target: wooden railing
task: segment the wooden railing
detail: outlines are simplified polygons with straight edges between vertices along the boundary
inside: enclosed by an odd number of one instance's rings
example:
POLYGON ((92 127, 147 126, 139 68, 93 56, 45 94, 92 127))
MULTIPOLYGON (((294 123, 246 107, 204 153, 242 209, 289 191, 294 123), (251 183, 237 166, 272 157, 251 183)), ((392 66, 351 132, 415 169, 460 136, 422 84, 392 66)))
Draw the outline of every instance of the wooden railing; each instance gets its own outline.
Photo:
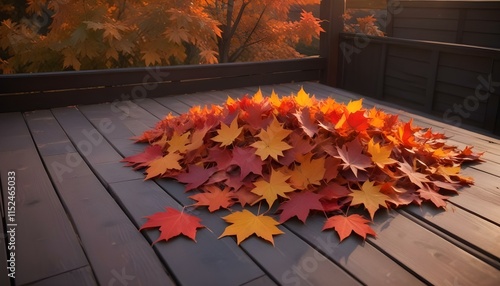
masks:
POLYGON ((32 74, 0 75, 0 112, 21 111, 59 107, 80 104, 89 104, 107 102, 117 100, 128 100, 147 97, 154 97, 203 91, 298 81, 320 81, 327 66, 327 59, 320 57, 312 57, 299 59, 244 63, 236 63, 209 65, 172 66, 162 67, 136 68, 101 70, 56 72, 32 74))
POLYGON ((500 134, 500 49, 435 42, 384 37, 372 37, 360 34, 341 33, 340 38, 339 70, 338 77, 339 87, 365 95, 385 100, 438 116, 446 122, 454 125, 467 124, 500 134))

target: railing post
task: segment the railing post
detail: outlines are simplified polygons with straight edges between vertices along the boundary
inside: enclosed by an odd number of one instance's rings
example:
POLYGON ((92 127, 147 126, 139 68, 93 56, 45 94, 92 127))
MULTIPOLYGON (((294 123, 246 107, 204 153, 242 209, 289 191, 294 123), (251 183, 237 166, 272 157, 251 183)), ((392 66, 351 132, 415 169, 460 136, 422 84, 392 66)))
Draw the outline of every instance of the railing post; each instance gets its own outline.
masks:
POLYGON ((323 73, 321 83, 333 86, 338 86, 339 72, 339 36, 343 29, 343 23, 342 14, 344 13, 345 5, 345 0, 322 0, 320 5, 320 19, 323 19, 322 28, 326 31, 320 34, 320 56, 327 58, 327 64, 326 71, 323 73))

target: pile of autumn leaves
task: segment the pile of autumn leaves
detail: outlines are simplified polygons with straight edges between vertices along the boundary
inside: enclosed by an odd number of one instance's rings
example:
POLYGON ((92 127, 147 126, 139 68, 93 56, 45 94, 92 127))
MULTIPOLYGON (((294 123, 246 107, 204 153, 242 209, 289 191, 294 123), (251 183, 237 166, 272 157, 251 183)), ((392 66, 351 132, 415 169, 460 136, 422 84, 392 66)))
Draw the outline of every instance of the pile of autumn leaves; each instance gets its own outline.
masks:
MULTIPOLYGON (((397 115, 388 114, 375 108, 367 110, 362 107, 362 100, 341 104, 332 99, 317 100, 302 89, 296 94, 280 98, 273 92, 270 97, 264 97, 260 91, 252 97, 246 96, 238 100, 228 99, 223 106, 193 107, 187 113, 176 116, 169 115, 153 129, 145 132, 137 141, 150 143, 143 153, 123 159, 137 169, 146 167, 147 178, 172 178, 186 184, 186 191, 192 191, 193 207, 207 206, 210 212, 233 207, 232 213, 222 218, 229 224, 221 236, 236 235, 238 244, 251 235, 255 234, 273 243, 273 236, 283 233, 277 226, 295 216, 304 223, 313 211, 325 217, 324 229, 334 228, 342 240, 354 232, 366 239, 367 234, 376 235, 369 224, 379 208, 393 208, 413 203, 420 204, 424 201, 430 201, 438 207, 446 207, 447 194, 456 192, 458 186, 472 184, 472 179, 459 174, 461 162, 479 160, 480 154, 474 153, 469 146, 462 150, 446 144, 444 135, 400 121, 397 115), (259 204, 258 216, 243 207, 259 204), (278 222, 272 217, 279 214, 278 222)), ((157 241, 183 234, 194 240, 197 229, 203 227, 198 217, 168 207, 166 211, 151 215, 141 229, 160 227, 161 235, 157 241)))

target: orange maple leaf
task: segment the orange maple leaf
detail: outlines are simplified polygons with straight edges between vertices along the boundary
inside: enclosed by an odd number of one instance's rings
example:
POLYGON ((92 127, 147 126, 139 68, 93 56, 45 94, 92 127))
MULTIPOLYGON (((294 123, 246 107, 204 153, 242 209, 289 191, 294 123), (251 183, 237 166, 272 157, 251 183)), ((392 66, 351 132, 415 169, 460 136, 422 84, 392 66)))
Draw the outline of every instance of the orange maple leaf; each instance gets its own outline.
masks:
POLYGON ((375 231, 368 225, 370 221, 357 214, 353 214, 348 216, 338 215, 333 216, 328 218, 323 228, 323 230, 331 228, 334 228, 338 234, 341 241, 348 237, 353 231, 365 239, 367 234, 376 235, 375 231))
POLYGON ((179 170, 183 169, 178 162, 183 158, 180 154, 176 153, 170 153, 160 158, 155 160, 150 163, 149 167, 146 171, 147 175, 145 180, 158 176, 165 174, 169 169, 179 170))
POLYGON ((244 127, 238 127, 238 117, 235 117, 229 126, 221 122, 221 127, 218 131, 217 129, 218 135, 212 138, 213 141, 221 143, 221 147, 227 146, 232 144, 236 138, 240 135, 243 128, 244 127))
POLYGON ((320 185, 322 180, 323 180, 326 172, 325 165, 325 158, 321 157, 317 159, 312 159, 313 153, 309 153, 304 156, 300 164, 295 166, 294 170, 290 172, 290 181, 292 186, 298 189, 306 189, 310 185, 320 185))
POLYGON ((236 235, 238 245, 252 234, 254 234, 274 244, 273 236, 285 233, 275 226, 280 224, 270 216, 260 215, 255 215, 251 212, 245 209, 241 211, 233 213, 222 218, 231 225, 226 228, 219 238, 230 235, 236 235))
POLYGON ((186 145, 187 146, 190 142, 189 136, 190 134, 191 133, 187 132, 182 135, 180 135, 176 132, 174 132, 170 140, 165 141, 168 145, 167 152, 171 152, 171 153, 175 152, 184 153, 187 149, 186 145))
POLYGON ((196 200, 195 206, 208 206, 209 211, 213 212, 221 208, 227 208, 231 206, 234 202, 232 193, 229 191, 230 187, 227 187, 222 190, 217 186, 213 185, 210 185, 203 188, 205 192, 200 193, 190 196, 191 199, 196 200))
POLYGON ((266 200, 270 209, 277 197, 280 196, 285 198, 289 197, 285 194, 292 191, 296 190, 290 186, 286 181, 291 177, 279 171, 272 169, 269 182, 263 179, 258 180, 254 183, 255 187, 251 192, 261 196, 254 204, 262 199, 266 200))
POLYGON ((153 244, 159 241, 164 240, 168 241, 171 238, 182 234, 190 238, 195 241, 196 232, 198 228, 202 228, 204 227, 200 222, 199 218, 185 213, 169 207, 167 207, 165 212, 158 212, 150 216, 147 216, 148 221, 141 226, 140 230, 151 228, 159 227, 161 233, 159 237, 153 244))
POLYGON ((387 207, 386 201, 390 201, 392 199, 381 192, 381 186, 375 186, 373 181, 366 180, 361 187, 361 190, 352 190, 352 193, 348 195, 353 198, 351 203, 354 207, 354 205, 363 204, 370 214, 370 215, 373 220, 375 212, 380 208, 378 206, 387 207))
POLYGON ((397 163, 398 161, 390 157, 392 150, 393 146, 392 145, 382 146, 381 147, 379 143, 374 143, 373 138, 368 142, 367 149, 367 150, 372 156, 372 161, 376 164, 381 168, 384 168, 386 164, 387 165, 397 163))
POLYGON ((259 134, 255 135, 262 140, 257 141, 250 145, 251 146, 257 149, 255 153, 260 156, 262 160, 266 159, 270 156, 276 160, 278 160, 278 156, 283 156, 283 151, 292 148, 289 144, 283 141, 291 132, 291 131, 283 128, 275 118, 270 126, 265 130, 261 130, 259 134), (275 125, 278 124, 278 127, 275 125))

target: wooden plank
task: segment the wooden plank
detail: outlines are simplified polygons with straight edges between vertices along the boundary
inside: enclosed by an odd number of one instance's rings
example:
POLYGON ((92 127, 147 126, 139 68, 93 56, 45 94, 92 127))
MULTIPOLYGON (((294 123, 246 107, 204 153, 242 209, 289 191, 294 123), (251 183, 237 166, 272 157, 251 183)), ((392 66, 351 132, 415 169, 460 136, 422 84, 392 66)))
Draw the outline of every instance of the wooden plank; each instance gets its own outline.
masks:
MULTIPOLYGON (((165 285, 173 285, 173 281, 169 278, 160 261, 148 243, 135 227, 85 163, 78 153, 70 152, 59 155, 41 155, 63 204, 71 217, 99 284, 104 285, 115 278, 117 272, 124 270, 131 282, 146 285, 160 284, 165 285), (68 166, 67 157, 77 158, 82 164, 68 166)), ((46 110, 25 115, 36 146, 51 144, 45 141, 47 137, 52 137, 56 141, 60 138, 56 135, 64 132, 50 112, 46 110)))
POLYGON ((452 19, 436 18, 432 19, 424 17, 420 18, 412 18, 396 17, 394 20, 394 27, 401 28, 409 28, 431 30, 441 30, 456 31, 458 23, 458 19, 452 19))
MULTIPOLYGON (((88 266, 67 272, 30 284, 30 286, 45 286, 64 285, 85 286, 98 285, 93 276, 92 269, 88 266)), ((113 285, 111 279, 109 285, 113 285)), ((128 282, 125 279, 124 282, 128 282)))
POLYGON ((147 90, 154 89, 155 83, 167 81, 178 81, 208 78, 226 78, 264 74, 299 71, 318 70, 326 65, 326 58, 310 57, 301 59, 266 61, 247 63, 226 63, 214 65, 188 65, 159 67, 129 68, 105 70, 71 71, 29 74, 0 75, 0 86, 3 86, 1 94, 27 92, 49 91, 69 89, 96 87, 108 87, 125 85, 130 90, 135 86, 144 86, 147 90), (78 76, 78 81, 72 80, 78 76))
MULTIPOLYGON (((95 127, 75 108, 63 108, 53 109, 52 111, 58 121, 76 148, 89 164, 103 182, 108 183, 141 178, 142 176, 130 168, 121 168, 122 164, 119 161, 123 158, 105 139, 104 135, 109 136, 115 132, 122 134, 123 129, 115 129, 116 127, 109 118, 101 118, 95 127), (101 134, 96 128, 100 128, 101 134)), ((124 139, 131 137, 131 132, 124 139)), ((114 114, 111 110, 109 114, 114 114)))
POLYGON ((458 19, 459 13, 459 9, 451 9, 447 7, 435 8, 418 8, 409 6, 407 1, 403 1, 405 2, 401 2, 402 6, 401 12, 396 16, 399 18, 411 18, 444 19, 458 19))
POLYGON ((400 57, 388 56, 387 59, 387 65, 386 69, 394 71, 403 72, 407 74, 423 77, 427 76, 429 69, 429 64, 431 63, 419 61, 414 60, 412 57, 404 58, 400 57))
POLYGON ((428 69, 428 73, 426 74, 427 78, 427 82, 425 88, 425 98, 424 107, 426 111, 430 113, 433 109, 434 96, 435 90, 435 86, 437 74, 437 70, 440 54, 438 49, 432 51, 432 53, 430 63, 428 69))
POLYGON ((475 32, 464 32, 463 37, 463 43, 465 44, 485 47, 500 48, 499 34, 483 34, 475 32))
MULTIPOLYGON (((480 20, 469 20, 465 22, 464 31, 470 32, 481 33, 487 33, 496 34, 496 35, 500 34, 500 18, 496 21, 490 21, 482 19, 480 20)), ((500 10, 497 12, 500 13, 500 10)))
POLYGON ((360 237, 355 236, 351 236, 340 243, 338 236, 332 230, 322 231, 325 219, 317 215, 308 217, 306 224, 303 224, 294 219, 287 222, 285 226, 299 235, 310 244, 315 245, 322 254, 333 260, 355 276, 362 282, 368 285, 423 285, 424 283, 397 263, 368 243, 364 243, 360 237))
POLYGON ((411 59, 415 61, 428 62, 429 62, 430 57, 431 55, 430 51, 420 48, 408 47, 400 45, 388 45, 388 53, 387 57, 388 59, 392 57, 399 57, 405 59, 411 59))
POLYGON ((500 248, 497 246, 500 245, 500 226, 485 220, 461 208, 457 208, 451 204, 448 205, 447 210, 438 209, 433 205, 425 203, 420 206, 413 205, 404 208, 403 211, 407 212, 429 224, 431 224, 444 231, 449 235, 465 244, 472 246, 483 254, 487 255, 492 261, 485 261, 500 269, 500 248))
POLYGON ((494 285, 500 278, 500 273, 497 269, 482 261, 449 242, 443 238, 410 221, 401 215, 393 212, 389 214, 381 212, 375 218, 373 227, 377 233, 377 239, 369 238, 369 242, 403 264, 409 269, 419 275, 431 284, 436 285, 450 284, 479 285, 494 285))
MULTIPOLYGON (((0 173, 2 182, 7 182, 7 172, 16 171, 16 215, 15 219, 16 239, 16 285, 26 284, 88 265, 88 263, 72 225, 48 177, 31 138, 30 134, 20 113, 2 113, 0 117, 0 131, 4 134, 9 134, 10 139, 0 141, 0 173)), ((4 198, 8 197, 7 188, 3 188, 4 198)), ((8 228, 13 227, 7 223, 8 228)))
POLYGON ((393 37, 396 37, 410 39, 431 41, 452 43, 456 38, 456 32, 452 31, 430 30, 425 30, 414 28, 410 28, 394 27, 393 37))
POLYGON ((469 20, 485 20, 496 21, 500 21, 500 14, 499 12, 500 8, 498 7, 494 8, 492 7, 489 9, 479 9, 481 8, 469 9, 467 11, 467 15, 466 19, 469 20))

